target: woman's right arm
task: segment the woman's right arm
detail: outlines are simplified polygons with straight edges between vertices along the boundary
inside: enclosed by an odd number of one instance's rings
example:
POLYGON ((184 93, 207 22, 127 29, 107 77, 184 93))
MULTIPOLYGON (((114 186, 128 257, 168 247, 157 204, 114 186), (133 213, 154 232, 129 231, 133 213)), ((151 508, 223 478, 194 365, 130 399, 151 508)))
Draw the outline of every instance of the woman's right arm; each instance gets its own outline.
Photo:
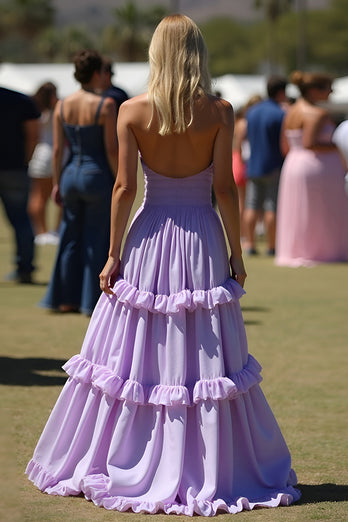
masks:
POLYGON ((113 190, 111 206, 111 221, 110 242, 109 257, 100 275, 100 287, 106 294, 113 294, 112 287, 119 273, 121 246, 123 238, 134 200, 136 195, 137 187, 138 147, 136 140, 131 127, 132 114, 135 109, 132 102, 124 102, 120 108, 118 118, 117 130, 119 145, 119 158, 117 175, 113 190))
POLYGON ((53 117, 53 143, 52 164, 53 186, 52 194, 52 198, 56 204, 61 205, 61 200, 59 190, 59 186, 61 174, 62 166, 62 162, 64 150, 64 132, 62 123, 61 118, 61 107, 62 101, 58 101, 55 107, 53 117))
POLYGON ((289 150, 289 146, 285 131, 287 127, 287 115, 285 115, 281 128, 280 139, 280 147, 283 157, 284 157, 288 154, 289 150))
POLYGON ((232 277, 242 286, 244 286, 246 273, 242 257, 242 253, 240 241, 240 230, 239 207, 238 194, 232 171, 232 142, 234 127, 234 116, 232 107, 228 102, 222 101, 220 108, 222 116, 218 131, 215 139, 213 163, 214 163, 214 172, 213 185, 216 199, 226 233, 231 252, 231 256, 230 260, 232 272, 232 277))
POLYGON ((105 150, 110 168, 112 172, 114 177, 116 177, 118 162, 118 152, 117 129, 117 109, 116 104, 112 98, 106 98, 103 105, 103 108, 105 112, 104 123, 104 142, 105 150))

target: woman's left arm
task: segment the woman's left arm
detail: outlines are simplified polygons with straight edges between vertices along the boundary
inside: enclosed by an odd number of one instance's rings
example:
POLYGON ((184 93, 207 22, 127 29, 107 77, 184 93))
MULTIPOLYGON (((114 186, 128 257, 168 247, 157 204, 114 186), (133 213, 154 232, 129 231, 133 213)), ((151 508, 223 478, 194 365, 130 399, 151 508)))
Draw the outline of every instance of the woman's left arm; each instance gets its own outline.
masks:
POLYGON ((321 130, 325 124, 329 119, 328 114, 326 110, 321 108, 315 108, 317 109, 310 114, 307 114, 303 127, 303 146, 316 152, 330 152, 337 149, 336 145, 331 142, 326 143, 322 143, 319 141, 319 137, 321 130))

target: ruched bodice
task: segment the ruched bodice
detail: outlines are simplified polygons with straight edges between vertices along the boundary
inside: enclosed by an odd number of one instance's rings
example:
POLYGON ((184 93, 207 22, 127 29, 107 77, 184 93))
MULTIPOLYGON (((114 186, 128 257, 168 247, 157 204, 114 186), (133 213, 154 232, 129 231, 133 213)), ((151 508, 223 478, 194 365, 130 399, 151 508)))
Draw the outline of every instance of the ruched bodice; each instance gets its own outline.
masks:
MULTIPOLYGON (((285 135, 289 145, 290 149, 304 149, 303 142, 303 130, 299 128, 297 129, 285 129, 285 135)), ((326 144, 331 143, 333 131, 334 131, 334 126, 330 123, 326 123, 323 127, 320 132, 317 139, 318 144, 326 144)))
MULTIPOLYGON (((154 172, 142 160, 145 182, 145 191, 143 204, 135 216, 131 228, 131 233, 126 240, 122 257, 121 272, 126 281, 139 290, 164 295, 176 294, 188 288, 192 291, 213 288, 225 284, 230 275, 225 239, 219 219, 211 204, 211 189, 213 174, 213 165, 194 175, 181 178, 171 178, 154 172), (183 262, 185 255, 189 256, 190 263, 183 262), (148 230, 145 238, 143 230, 148 230)), ((231 282, 239 287, 236 282, 231 282)))
POLYGON ((144 205, 204 206, 211 206, 211 189, 213 173, 213 166, 211 165, 204 170, 194 175, 178 178, 170 177, 159 174, 152 170, 142 161, 142 165, 144 173, 145 183, 145 190, 144 205))
POLYGON ((303 148, 302 137, 303 134, 302 129, 289 129, 285 130, 285 135, 289 145, 290 149, 296 149, 303 148))

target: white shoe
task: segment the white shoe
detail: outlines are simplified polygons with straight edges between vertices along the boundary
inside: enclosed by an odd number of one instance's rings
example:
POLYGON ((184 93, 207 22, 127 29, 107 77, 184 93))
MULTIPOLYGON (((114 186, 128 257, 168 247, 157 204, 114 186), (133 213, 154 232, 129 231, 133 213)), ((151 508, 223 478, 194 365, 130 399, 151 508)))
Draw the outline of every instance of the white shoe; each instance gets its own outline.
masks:
POLYGON ((60 236, 59 237, 59 232, 55 231, 51 231, 47 234, 49 237, 49 244, 56 245, 58 245, 60 236))
POLYGON ((43 233, 36 236, 35 237, 34 242, 35 244, 40 246, 45 245, 54 245, 54 246, 58 245, 59 241, 59 237, 55 235, 52 233, 43 233))

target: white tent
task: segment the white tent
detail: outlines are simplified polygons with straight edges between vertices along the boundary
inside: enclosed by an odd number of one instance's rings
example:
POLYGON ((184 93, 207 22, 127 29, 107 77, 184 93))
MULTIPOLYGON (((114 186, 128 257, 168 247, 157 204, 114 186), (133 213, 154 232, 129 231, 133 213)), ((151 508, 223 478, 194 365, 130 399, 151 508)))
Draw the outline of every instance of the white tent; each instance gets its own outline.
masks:
MULTIPOLYGON (((263 75, 224 75, 213 80, 213 89, 221 92, 222 97, 227 100, 236 108, 244 104, 253 95, 258 94, 263 97, 266 96, 266 91, 267 77, 263 75)), ((340 106, 348 110, 348 77, 342 77, 333 81, 333 91, 329 99, 331 106, 340 106)), ((300 94, 298 88, 294 85, 288 83, 286 92, 289 97, 297 98, 300 94)))
MULTIPOLYGON (((63 98, 78 89, 79 85, 73 77, 74 68, 73 64, 20 64, 2 63, 0 67, 0 86, 20 91, 32 95, 41 84, 47 81, 51 81, 57 85, 59 97, 63 98)), ((213 90, 218 92, 236 108, 244 104, 251 96, 258 94, 262 96, 266 96, 266 85, 267 77, 263 75, 237 75, 229 74, 213 79, 213 90)), ((115 63, 113 67, 114 73, 113 81, 117 85, 126 90, 130 96, 134 96, 145 91, 147 86, 149 71, 148 63, 115 63)), ((348 77, 335 79, 333 86, 333 92, 330 97, 330 103, 339 106, 348 107, 348 77)), ((287 85, 287 95, 297 97, 299 93, 295 85, 287 85)))
MULTIPOLYGON (((0 67, 0 85, 5 87, 23 92, 30 95, 34 93, 41 84, 47 81, 51 81, 57 85, 59 97, 65 97, 79 88, 79 83, 73 78, 74 68, 73 64, 24 64, 2 63, 0 67)), ((253 94, 265 95, 265 76, 226 75, 213 80, 213 89, 220 91, 223 97, 229 101, 236 107, 243 104, 253 94)), ((134 96, 145 91, 147 86, 149 71, 148 63, 117 63, 113 65, 114 75, 113 80, 115 84, 126 90, 130 96, 134 96)))
MULTIPOLYGON (((74 68, 73 64, 18 64, 4 63, 0 65, 0 86, 20 91, 26 94, 32 95, 42 83, 49 81, 53 82, 57 87, 59 97, 63 98, 75 91, 79 88, 79 84, 74 78, 74 68)), ((130 96, 134 96, 146 90, 149 69, 147 63, 118 63, 113 66, 114 74, 114 83, 127 91, 130 96)))
POLYGON ((255 95, 261 95, 263 98, 266 94, 266 78, 262 75, 235 75, 229 74, 213 79, 212 85, 214 91, 219 91, 222 97, 231 103, 236 108, 237 108, 247 102, 249 98, 255 95))

